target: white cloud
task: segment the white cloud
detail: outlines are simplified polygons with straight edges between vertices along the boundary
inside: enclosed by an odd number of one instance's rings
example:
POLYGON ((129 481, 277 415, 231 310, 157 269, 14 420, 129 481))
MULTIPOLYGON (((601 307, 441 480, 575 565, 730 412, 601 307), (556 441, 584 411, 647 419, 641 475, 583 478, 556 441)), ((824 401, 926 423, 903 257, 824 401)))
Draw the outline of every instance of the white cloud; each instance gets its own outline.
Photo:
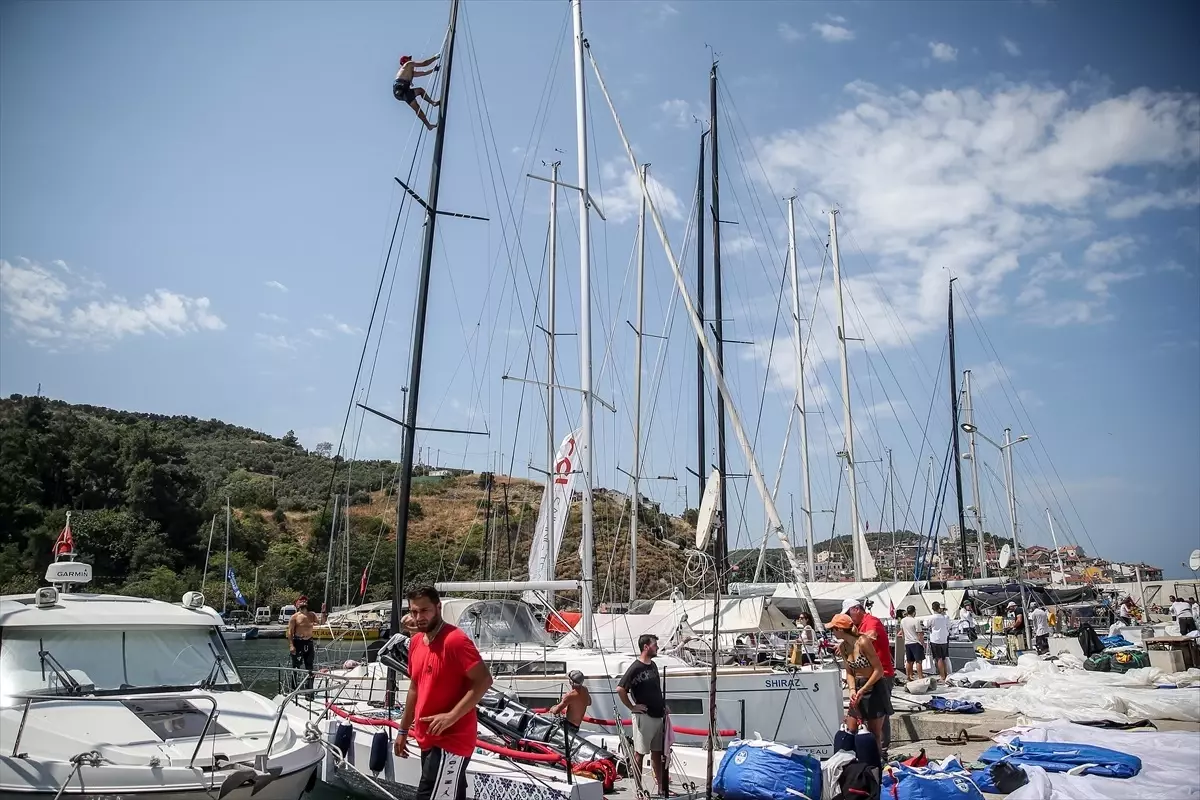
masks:
POLYGON ((331 315, 327 314, 323 317, 330 325, 334 331, 348 335, 358 335, 363 333, 362 329, 350 325, 338 320, 331 315))
POLYGON ((851 30, 840 25, 823 22, 814 22, 811 27, 813 31, 819 34, 825 41, 833 43, 838 43, 850 41, 855 38, 855 33, 851 30))
POLYGON ((309 334, 315 338, 327 338, 329 334, 327 330, 315 328, 308 328, 307 331, 309 334))
POLYGON ((1151 192, 1130 196, 1116 203, 1108 209, 1108 217, 1116 219, 1129 219, 1139 216, 1149 210, 1159 210, 1168 211, 1200 205, 1200 190, 1193 189, 1179 189, 1172 192, 1151 192))
MULTIPOLYGON (((1107 320, 1108 299, 1119 283, 1138 277, 1135 269, 1096 275, 1096 269, 1067 261, 1060 252, 1083 252, 1109 223, 1104 221, 1118 198, 1144 197, 1149 190, 1175 199, 1175 186, 1157 187, 1200 161, 1200 98, 1193 94, 1140 90, 1095 101, 1081 87, 1066 91, 1040 85, 1011 85, 989 92, 969 88, 921 93, 909 90, 885 91, 860 81, 847 86, 848 109, 806 130, 786 130, 755 143, 773 187, 810 186, 802 202, 814 214, 841 204, 844 255, 863 250, 871 261, 848 264, 846 282, 864 319, 902 320, 909 335, 942 329, 947 274, 954 274, 981 315, 1015 312, 1042 324, 1107 320)), ((893 324, 872 324, 871 329, 884 346, 893 324)))
POLYGON ((1121 235, 1107 239, 1094 241, 1087 247, 1084 253, 1084 262, 1090 265, 1109 265, 1117 263, 1124 259, 1134 248, 1134 240, 1129 235, 1121 235))
POLYGON ((264 282, 264 285, 268 287, 285 293, 289 291, 287 286, 278 281, 274 280, 264 282))
POLYGON ((689 128, 693 121, 690 106, 687 101, 680 99, 669 99, 660 104, 660 109, 668 118, 674 126, 683 129, 689 128))
POLYGON ((780 36, 785 42, 793 43, 803 39, 803 34, 787 22, 780 22, 777 27, 777 31, 780 36))
POLYGON ((267 349, 277 351, 293 351, 297 350, 297 342, 284 335, 256 333, 255 338, 259 345, 267 349))
POLYGON ((930 41, 928 45, 930 49, 931 56, 935 59, 942 62, 952 62, 957 60, 958 50, 949 44, 941 42, 934 42, 930 41))
MULTIPOLYGON (((634 218, 639 213, 642 195, 640 178, 628 168, 625 161, 619 159, 604 163, 601 168, 601 176, 605 183, 605 193, 596 199, 608 221, 618 223, 634 218)), ((651 171, 648 182, 651 197, 663 217, 678 220, 683 218, 684 206, 675 192, 660 182, 651 171)), ((596 192, 599 186, 593 185, 591 191, 596 192)))
POLYGON ((1006 37, 1000 37, 1000 43, 1003 49, 1012 57, 1018 57, 1023 53, 1018 43, 1013 40, 1006 37))
POLYGON ((279 323, 283 323, 287 321, 284 317, 271 313, 259 312, 258 316, 259 318, 269 322, 279 323))
POLYGON ((22 258, 13 263, 0 259, 0 304, 13 330, 26 337, 31 344, 46 346, 84 343, 101 346, 125 337, 153 333, 172 335, 224 329, 226 324, 210 310, 208 297, 190 297, 160 288, 135 303, 107 292, 103 282, 90 278, 59 261, 45 265, 22 258))

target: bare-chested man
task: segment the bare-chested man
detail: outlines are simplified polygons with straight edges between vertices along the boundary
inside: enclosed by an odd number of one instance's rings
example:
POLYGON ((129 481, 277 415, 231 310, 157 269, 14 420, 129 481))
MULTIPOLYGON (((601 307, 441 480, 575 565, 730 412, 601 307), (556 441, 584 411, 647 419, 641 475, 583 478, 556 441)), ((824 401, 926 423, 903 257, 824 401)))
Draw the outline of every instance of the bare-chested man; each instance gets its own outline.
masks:
POLYGON ((428 67, 440 56, 436 55, 419 62, 414 62, 411 56, 406 55, 401 57, 399 61, 400 67, 396 75, 393 86, 393 94, 396 99, 409 105, 429 130, 433 130, 435 126, 429 122, 424 112, 416 102, 418 98, 422 99, 430 105, 435 107, 441 104, 433 99, 421 88, 412 86, 413 78, 425 76, 437 71, 440 67, 436 66, 431 70, 417 70, 416 67, 428 67))
POLYGON ((313 632, 318 620, 317 615, 308 610, 308 602, 306 597, 302 596, 296 600, 297 611, 289 619, 287 627, 287 638, 292 659, 293 668, 299 668, 302 664, 309 673, 305 683, 305 688, 311 688, 315 651, 313 643, 313 632))
POLYGON ((568 675, 571 687, 559 703, 550 709, 550 713, 556 715, 563 715, 565 724, 572 735, 577 735, 591 702, 590 692, 584 684, 585 678, 584 674, 577 670, 573 670, 568 675))

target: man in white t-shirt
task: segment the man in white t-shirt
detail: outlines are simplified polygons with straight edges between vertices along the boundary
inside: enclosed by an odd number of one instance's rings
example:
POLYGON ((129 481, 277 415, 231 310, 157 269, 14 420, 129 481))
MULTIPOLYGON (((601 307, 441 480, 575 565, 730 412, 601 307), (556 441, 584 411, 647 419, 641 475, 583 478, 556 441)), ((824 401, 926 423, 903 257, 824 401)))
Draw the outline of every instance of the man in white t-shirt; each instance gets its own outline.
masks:
POLYGON ((934 601, 931 607, 933 612, 926 625, 929 631, 929 639, 932 657, 939 675, 943 682, 947 680, 949 661, 949 643, 950 622, 940 603, 934 601))
POLYGON ((1048 653, 1049 649, 1048 639, 1050 632, 1049 615, 1045 607, 1037 606, 1031 612, 1029 618, 1032 626, 1035 643, 1035 651, 1040 655, 1048 653))
POLYGON ((923 667, 922 663, 925 657, 924 634, 917 618, 915 606, 910 605, 905 610, 905 616, 901 619, 900 626, 905 640, 906 670, 906 676, 909 681, 916 679, 923 679, 923 667))
POLYGON ((1196 630, 1196 623, 1191 604, 1181 598, 1175 598, 1171 604, 1171 613, 1176 619, 1178 623, 1181 636, 1185 636, 1190 632, 1196 630))

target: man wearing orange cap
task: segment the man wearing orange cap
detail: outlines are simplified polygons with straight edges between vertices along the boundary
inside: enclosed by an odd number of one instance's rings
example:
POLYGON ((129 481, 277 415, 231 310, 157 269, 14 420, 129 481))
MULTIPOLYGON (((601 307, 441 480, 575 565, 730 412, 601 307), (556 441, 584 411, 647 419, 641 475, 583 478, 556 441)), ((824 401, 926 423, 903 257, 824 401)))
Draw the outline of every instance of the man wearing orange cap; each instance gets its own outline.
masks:
POLYGON ((315 653, 313 642, 313 632, 318 620, 316 615, 308 610, 308 600, 304 595, 296 599, 296 612, 289 619, 286 633, 292 660, 292 668, 299 669, 302 663, 308 674, 304 687, 311 688, 315 653))
POLYGON ((421 88, 412 86, 413 79, 438 71, 440 67, 436 66, 431 70, 417 71, 415 67, 427 67, 440 56, 436 55, 421 62, 414 62, 411 56, 405 55, 398 60, 400 67, 396 75, 393 86, 393 94, 396 99, 409 105, 429 130, 433 130, 435 126, 429 122, 425 114, 416 101, 419 97, 430 105, 435 107, 441 104, 433 99, 421 88))

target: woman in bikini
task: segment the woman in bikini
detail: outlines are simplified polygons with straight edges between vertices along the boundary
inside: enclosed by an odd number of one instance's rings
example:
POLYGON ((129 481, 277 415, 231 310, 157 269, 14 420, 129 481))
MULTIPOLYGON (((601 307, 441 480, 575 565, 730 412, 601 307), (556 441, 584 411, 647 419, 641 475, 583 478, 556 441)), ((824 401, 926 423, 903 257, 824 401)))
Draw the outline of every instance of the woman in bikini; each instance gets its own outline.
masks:
POLYGON ((884 719, 891 713, 889 696, 884 678, 882 665, 870 639, 860 634, 847 614, 836 614, 828 626, 840 642, 839 653, 845 661, 845 676, 849 693, 849 713, 866 724, 869 731, 874 735, 882 753, 884 719))

